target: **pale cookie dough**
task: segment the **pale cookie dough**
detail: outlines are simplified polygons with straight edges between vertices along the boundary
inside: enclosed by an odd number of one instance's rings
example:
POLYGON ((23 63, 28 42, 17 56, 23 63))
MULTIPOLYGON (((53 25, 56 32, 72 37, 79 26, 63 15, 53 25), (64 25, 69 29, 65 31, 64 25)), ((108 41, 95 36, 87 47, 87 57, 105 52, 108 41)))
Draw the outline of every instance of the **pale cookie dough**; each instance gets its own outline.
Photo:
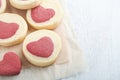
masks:
POLYGON ((54 62, 58 56, 61 50, 61 37, 60 39, 59 35, 52 31, 48 30, 40 30, 36 31, 32 33, 29 34, 25 39, 23 43, 23 53, 25 57, 26 57, 29 62, 37 66, 41 66, 42 67, 47 66, 53 63, 54 63, 54 62))
POLYGON ((10 0, 10 4, 14 7, 18 9, 24 9, 22 10, 27 9, 33 8, 39 5, 42 1, 43 0, 10 0))
POLYGON ((44 1, 38 6, 32 9, 28 10, 26 15, 27 19, 27 20, 32 27, 36 29, 55 29, 60 23, 63 17, 63 11, 61 7, 57 1, 54 1, 46 0, 44 1))
POLYGON ((0 15, 0 45, 5 46, 10 46, 20 43, 25 37, 27 33, 28 27, 26 21, 20 16, 16 14, 8 13, 4 13, 0 15))
POLYGON ((0 13, 1 13, 5 12, 6 8, 6 0, 0 0, 0 13))

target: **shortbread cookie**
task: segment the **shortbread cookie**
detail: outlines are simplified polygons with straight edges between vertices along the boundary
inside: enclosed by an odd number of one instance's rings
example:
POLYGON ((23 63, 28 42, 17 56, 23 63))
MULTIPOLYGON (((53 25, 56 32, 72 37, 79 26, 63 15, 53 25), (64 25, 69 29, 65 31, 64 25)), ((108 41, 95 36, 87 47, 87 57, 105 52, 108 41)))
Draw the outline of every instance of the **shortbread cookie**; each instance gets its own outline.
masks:
POLYGON ((47 66, 51 64, 55 61, 59 54, 61 49, 61 37, 60 39, 59 35, 52 31, 48 30, 39 30, 37 31, 36 31, 28 35, 25 39, 23 43, 23 51, 24 55, 30 63, 31 63, 37 66, 43 66, 41 67, 46 66, 47 66))
POLYGON ((8 13, 4 13, 0 15, 0 45, 5 46, 11 46, 19 43, 23 40, 27 33, 28 27, 26 21, 20 16, 16 14, 8 13))
POLYGON ((3 13, 6 9, 6 0, 0 0, 0 13, 3 13))
POLYGON ((1 62, 0 60, 0 75, 4 76, 8 76, 15 75, 19 74, 21 70, 21 62, 20 58, 15 54, 17 53, 11 52, 7 52, 4 56, 2 60, 1 62))
POLYGON ((27 11, 27 20, 32 27, 36 29, 55 29, 61 21, 63 16, 63 12, 58 2, 55 1, 55 2, 48 0, 43 1, 39 6, 38 6, 34 8, 27 11))
POLYGON ((10 0, 10 4, 14 7, 18 9, 28 9, 33 8, 39 5, 42 1, 43 0, 10 0))

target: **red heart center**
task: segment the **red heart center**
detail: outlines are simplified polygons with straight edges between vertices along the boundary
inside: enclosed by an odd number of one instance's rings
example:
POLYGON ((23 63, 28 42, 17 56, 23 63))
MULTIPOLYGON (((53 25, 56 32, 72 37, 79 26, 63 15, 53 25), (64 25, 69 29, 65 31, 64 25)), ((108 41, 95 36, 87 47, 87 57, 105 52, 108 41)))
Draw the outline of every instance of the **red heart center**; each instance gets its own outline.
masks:
POLYGON ((0 75, 6 76, 19 74, 21 69, 21 62, 19 58, 16 54, 12 52, 9 52, 5 54, 3 59, 4 60, 0 61, 0 75))
POLYGON ((42 57, 48 57, 52 54, 54 46, 52 40, 48 37, 44 37, 42 38, 37 41, 32 42, 27 45, 27 50, 34 55, 42 57))
POLYGON ((45 9, 44 7, 40 6, 36 7, 31 10, 31 16, 34 21, 38 23, 47 21, 55 15, 55 11, 52 9, 45 9))
POLYGON ((0 21, 0 39, 4 39, 12 37, 16 32, 18 30, 19 26, 18 24, 14 23, 8 23, 0 21))

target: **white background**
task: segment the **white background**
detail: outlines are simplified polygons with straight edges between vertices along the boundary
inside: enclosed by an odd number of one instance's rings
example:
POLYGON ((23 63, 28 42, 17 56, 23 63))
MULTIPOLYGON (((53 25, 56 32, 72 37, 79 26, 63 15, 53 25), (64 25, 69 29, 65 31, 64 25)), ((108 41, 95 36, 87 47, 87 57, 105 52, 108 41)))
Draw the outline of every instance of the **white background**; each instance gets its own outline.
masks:
POLYGON ((67 12, 69 15, 71 22, 74 27, 74 29, 73 29, 77 37, 82 50, 83 50, 83 54, 84 54, 87 60, 89 67, 89 71, 73 76, 62 80, 120 80, 120 0, 64 0, 67 12))

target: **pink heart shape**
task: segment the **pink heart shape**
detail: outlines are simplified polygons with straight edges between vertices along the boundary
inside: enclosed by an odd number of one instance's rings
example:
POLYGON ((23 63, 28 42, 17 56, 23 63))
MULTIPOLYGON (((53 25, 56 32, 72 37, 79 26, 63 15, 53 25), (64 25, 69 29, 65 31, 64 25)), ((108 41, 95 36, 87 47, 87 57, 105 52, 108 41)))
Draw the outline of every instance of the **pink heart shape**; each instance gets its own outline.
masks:
POLYGON ((0 61, 0 75, 5 76, 15 75, 20 73, 21 67, 21 62, 19 57, 13 52, 9 52, 5 54, 3 59, 4 60, 0 61))
POLYGON ((40 6, 36 7, 31 10, 31 16, 34 21, 38 23, 47 21, 55 15, 55 11, 52 9, 45 9, 44 7, 40 6))
POLYGON ((4 39, 12 37, 16 32, 18 30, 19 26, 18 24, 14 23, 8 23, 0 21, 0 39, 4 39))
POLYGON ((29 42, 31 43, 27 44, 27 50, 34 55, 42 57, 48 57, 52 54, 54 47, 52 40, 48 37, 44 37, 42 38, 37 41, 29 42))

